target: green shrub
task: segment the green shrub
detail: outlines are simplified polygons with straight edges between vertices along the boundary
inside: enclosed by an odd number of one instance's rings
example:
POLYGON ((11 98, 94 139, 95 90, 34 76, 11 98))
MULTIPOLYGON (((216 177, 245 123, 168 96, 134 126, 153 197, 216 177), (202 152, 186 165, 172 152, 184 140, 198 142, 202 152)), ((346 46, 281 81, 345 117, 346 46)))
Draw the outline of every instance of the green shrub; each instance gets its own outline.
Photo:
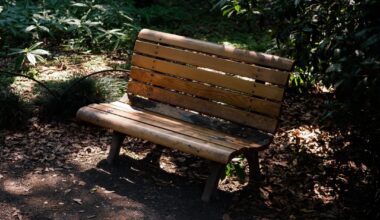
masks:
POLYGON ((40 109, 40 114, 42 118, 50 120, 66 120, 75 116, 77 110, 81 107, 92 103, 96 103, 114 100, 124 92, 125 82, 123 82, 108 78, 103 78, 99 80, 88 78, 81 80, 78 78, 74 78, 64 81, 50 81, 45 84, 55 93, 53 94, 49 93, 48 91, 39 87, 35 89, 38 93, 35 103, 40 109))
POLYGON ((42 41, 47 45, 57 46, 66 45, 69 49, 80 50, 107 51, 123 50, 124 51, 131 49, 138 29, 138 27, 128 13, 131 9, 132 5, 129 1, 108 1, 96 0, 74 1, 64 0, 60 1, 54 0, 37 1, 15 0, 11 0, 4 3, 0 9, 0 36, 2 36, 2 41, 0 41, 0 47, 6 51, 15 47, 20 48, 28 47, 34 43, 42 41))

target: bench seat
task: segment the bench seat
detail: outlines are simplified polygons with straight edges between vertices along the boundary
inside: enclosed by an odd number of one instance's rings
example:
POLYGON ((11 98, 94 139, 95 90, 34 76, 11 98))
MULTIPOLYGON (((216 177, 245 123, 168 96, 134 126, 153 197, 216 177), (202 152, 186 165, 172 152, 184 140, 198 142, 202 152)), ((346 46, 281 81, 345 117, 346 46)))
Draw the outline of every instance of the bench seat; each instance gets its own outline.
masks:
POLYGON ((252 138, 256 134, 250 133, 251 140, 229 135, 225 133, 189 123, 132 106, 119 101, 110 103, 94 104, 81 108, 77 114, 77 118, 100 126, 112 129, 119 132, 150 141, 157 144, 166 146, 207 159, 224 164, 228 163, 233 156, 248 150, 261 150, 270 143, 272 136, 269 135, 265 136, 257 131, 256 138, 252 142, 252 138))

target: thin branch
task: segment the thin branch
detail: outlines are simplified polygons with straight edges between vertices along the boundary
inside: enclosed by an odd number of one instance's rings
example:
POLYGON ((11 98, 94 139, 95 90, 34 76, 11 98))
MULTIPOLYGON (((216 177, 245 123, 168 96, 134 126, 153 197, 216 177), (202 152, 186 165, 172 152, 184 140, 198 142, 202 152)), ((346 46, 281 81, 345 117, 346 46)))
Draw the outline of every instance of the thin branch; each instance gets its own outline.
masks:
POLYGON ((50 94, 56 98, 60 97, 59 96, 59 94, 53 91, 43 83, 40 81, 39 81, 32 77, 25 75, 11 72, 2 70, 0 70, 0 72, 4 73, 9 76, 17 76, 26 78, 31 80, 37 83, 37 84, 41 86, 49 92, 50 94))

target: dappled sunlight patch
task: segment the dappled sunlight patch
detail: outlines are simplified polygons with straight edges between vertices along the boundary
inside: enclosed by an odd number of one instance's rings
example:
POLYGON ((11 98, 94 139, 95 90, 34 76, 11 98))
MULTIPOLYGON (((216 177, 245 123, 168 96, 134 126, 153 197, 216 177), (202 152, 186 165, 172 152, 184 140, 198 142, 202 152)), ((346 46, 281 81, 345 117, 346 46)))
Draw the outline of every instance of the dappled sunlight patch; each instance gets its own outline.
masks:
MULTIPOLYGON (((62 176, 64 175, 56 171, 44 171, 44 173, 43 174, 39 174, 39 170, 28 173, 23 177, 22 178, 22 182, 26 185, 30 187, 32 189, 37 191, 41 190, 52 189, 56 187, 61 183, 62 183, 62 176)), ((50 169, 45 169, 45 170, 49 170, 50 169)), ((52 167, 51 169, 54 170, 52 167)))
POLYGON ((314 126, 306 126, 304 125, 297 128, 285 131, 289 136, 288 144, 296 145, 298 146, 307 152, 321 157, 325 157, 332 154, 334 150, 330 146, 331 140, 337 136, 337 133, 332 133, 328 131, 322 130, 318 127, 314 126))
POLYGON ((8 193, 15 195, 28 195, 30 192, 30 187, 29 187, 23 183, 22 182, 21 180, 17 179, 12 179, 8 178, 2 182, 2 190, 3 190, 8 193))
POLYGON ((313 191, 314 193, 313 197, 316 199, 321 200, 324 204, 333 203, 337 198, 337 194, 334 192, 335 190, 332 186, 328 185, 321 185, 318 183, 316 183, 315 182, 313 191))

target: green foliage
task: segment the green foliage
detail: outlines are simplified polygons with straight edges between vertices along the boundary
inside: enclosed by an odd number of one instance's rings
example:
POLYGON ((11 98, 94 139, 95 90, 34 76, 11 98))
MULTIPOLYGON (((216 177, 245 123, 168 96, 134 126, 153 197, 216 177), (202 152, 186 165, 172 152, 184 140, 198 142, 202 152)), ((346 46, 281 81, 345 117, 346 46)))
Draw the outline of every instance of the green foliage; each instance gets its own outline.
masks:
POLYGON ((25 125, 30 114, 29 108, 25 102, 14 92, 12 90, 9 85, 12 79, 8 78, 0 77, 0 129, 16 129, 21 128, 25 125))
POLYGON ((40 112, 42 117, 51 120, 65 120, 74 117, 77 110, 81 107, 89 104, 115 100, 121 96, 126 83, 121 81, 117 81, 109 78, 103 78, 99 80, 88 78, 81 80, 81 78, 74 78, 64 81, 50 81, 45 83, 53 92, 53 94, 45 89, 38 87, 35 89, 38 94, 35 103, 36 105, 40 106, 40 112))
MULTIPOLYGON (((360 159, 371 168, 370 172, 373 177, 373 185, 378 188, 379 177, 380 139, 380 52, 380 16, 378 16, 378 8, 380 8, 380 1, 376 0, 354 1, 343 0, 331 1, 312 1, 296 0, 292 1, 276 0, 267 1, 263 0, 220 0, 216 3, 228 16, 237 15, 241 17, 249 18, 256 23, 262 23, 266 29, 270 29, 273 37, 277 40, 278 52, 292 56, 296 61, 297 68, 295 73, 291 78, 291 85, 300 89, 321 82, 328 88, 334 88, 335 103, 330 103, 333 109, 325 115, 340 123, 342 130, 348 130, 353 136, 350 145, 355 146, 356 154, 365 155, 360 159)), ((375 208, 366 213, 372 213, 369 218, 380 214, 375 208)), ((373 193, 379 195, 379 189, 373 193)), ((379 201, 378 197, 370 201, 379 201)))
MULTIPOLYGON (((0 48, 5 55, 12 52, 11 48, 29 48, 37 42, 45 42, 40 45, 41 49, 58 46, 67 50, 91 52, 130 52, 132 48, 140 26, 184 35, 222 43, 229 43, 239 47, 247 48, 262 51, 269 48, 268 44, 272 44, 271 40, 265 32, 264 36, 258 32, 254 35, 250 34, 246 24, 249 20, 226 21, 217 11, 209 11, 212 5, 207 1, 200 4, 198 0, 183 1, 151 1, 145 4, 133 0, 119 1, 91 0, 80 1, 58 0, 33 1, 23 0, 9 0, 4 3, 0 12, 0 48), (203 19, 194 19, 194 17, 202 17, 203 19), (134 7, 138 4, 145 7, 134 7), (195 32, 194 27, 198 27, 195 32)), ((21 57, 15 66, 20 67, 21 57)), ((29 61, 33 61, 32 57, 29 61)))
POLYGON ((295 72, 291 73, 289 80, 289 87, 290 89, 300 93, 306 92, 314 85, 315 85, 317 80, 315 75, 314 75, 307 69, 305 70, 298 67, 293 71, 295 72))
POLYGON ((138 27, 134 26, 134 21, 127 13, 130 6, 128 1, 113 1, 89 0, 78 2, 64 0, 60 1, 54 0, 35 1, 19 0, 5 2, 0 11, 0 33, 3 42, 0 46, 6 49, 22 46, 27 47, 36 42, 42 41, 46 44, 57 45, 63 44, 72 49, 100 51, 107 51, 126 50, 131 49, 138 27))
POLYGON ((239 178, 240 181, 244 181, 246 176, 245 169, 246 165, 244 163, 244 155, 239 155, 239 156, 232 159, 226 166, 225 171, 225 175, 229 177, 235 176, 239 178))
POLYGON ((345 105, 351 113, 360 115, 359 122, 367 121, 371 123, 364 123, 366 130, 376 131, 380 120, 379 114, 380 100, 379 96, 380 88, 380 44, 380 18, 377 14, 376 8, 380 8, 380 2, 375 0, 359 1, 302 1, 298 0, 290 1, 275 0, 271 1, 257 0, 244 0, 240 1, 230 0, 217 1, 229 15, 238 14, 242 16, 247 16, 259 23, 263 18, 267 19, 265 25, 277 40, 279 51, 292 56, 296 61, 298 71, 291 77, 291 85, 298 87, 306 85, 312 85, 317 82, 321 81, 328 87, 334 87, 337 100, 345 105), (368 118, 363 120, 363 116, 368 118))
POLYGON ((241 182, 242 181, 245 179, 245 174, 244 167, 242 163, 242 158, 238 158, 241 159, 237 162, 231 162, 226 165, 225 174, 225 175, 229 177, 233 176, 237 176, 241 182))
POLYGON ((42 62, 45 61, 43 57, 42 56, 46 55, 50 55, 51 54, 47 51, 42 49, 37 49, 38 46, 42 44, 42 42, 39 42, 33 45, 28 48, 22 49, 11 49, 13 52, 8 55, 18 55, 16 59, 15 65, 15 69, 17 70, 22 68, 21 67, 24 65, 25 60, 28 60, 31 65, 35 66, 37 62, 37 60, 42 62))
POLYGON ((240 1, 230 0, 217 1, 229 15, 238 14, 249 17, 256 22, 260 22, 264 17, 266 21, 265 27, 271 29, 273 35, 278 41, 280 50, 296 59, 298 68, 308 71, 299 72, 300 75, 307 74, 315 75, 310 80, 320 79, 328 86, 336 86, 338 97, 350 102, 352 96, 359 100, 372 100, 377 91, 379 72, 378 56, 380 36, 380 25, 376 10, 380 3, 374 0, 360 1, 336 1, 332 2, 308 1, 289 1, 275 0, 271 1, 257 0, 244 0, 240 1))

